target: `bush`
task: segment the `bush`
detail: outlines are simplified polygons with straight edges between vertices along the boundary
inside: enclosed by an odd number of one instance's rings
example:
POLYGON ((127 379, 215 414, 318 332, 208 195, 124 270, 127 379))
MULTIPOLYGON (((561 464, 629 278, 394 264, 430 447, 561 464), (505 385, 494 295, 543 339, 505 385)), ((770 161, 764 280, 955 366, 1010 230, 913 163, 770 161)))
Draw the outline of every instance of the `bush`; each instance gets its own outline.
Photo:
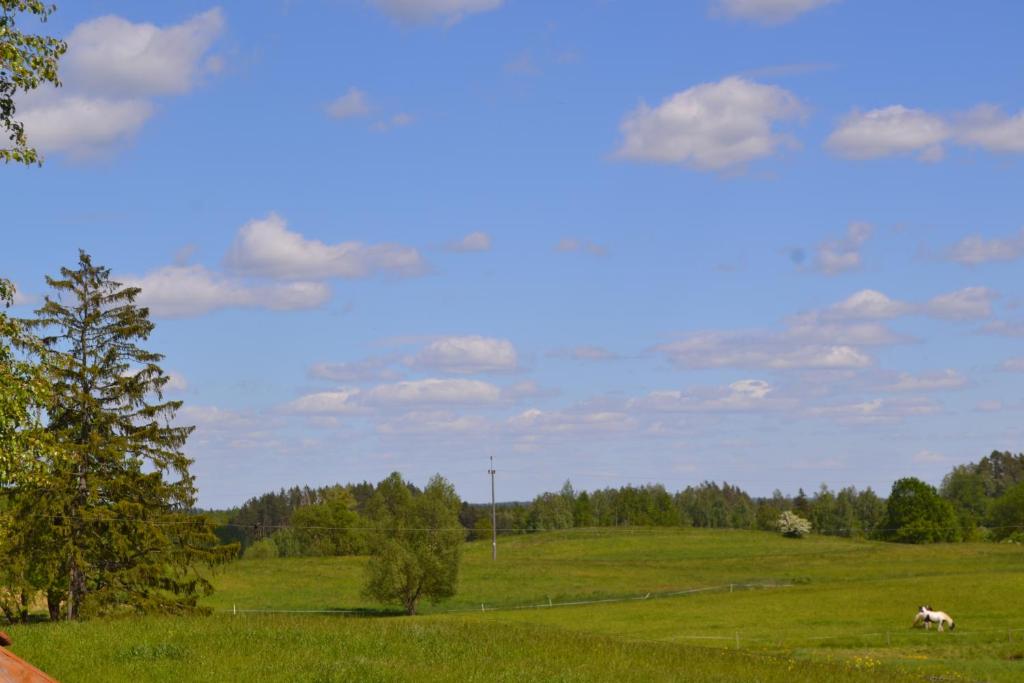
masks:
POLYGON ((278 549, 273 539, 268 538, 258 541, 250 546, 244 553, 244 559, 270 559, 279 557, 278 549))
POLYGON ((779 530, 783 536, 794 538, 800 538, 810 533, 812 527, 811 522, 790 511, 785 511, 778 517, 777 524, 779 530))

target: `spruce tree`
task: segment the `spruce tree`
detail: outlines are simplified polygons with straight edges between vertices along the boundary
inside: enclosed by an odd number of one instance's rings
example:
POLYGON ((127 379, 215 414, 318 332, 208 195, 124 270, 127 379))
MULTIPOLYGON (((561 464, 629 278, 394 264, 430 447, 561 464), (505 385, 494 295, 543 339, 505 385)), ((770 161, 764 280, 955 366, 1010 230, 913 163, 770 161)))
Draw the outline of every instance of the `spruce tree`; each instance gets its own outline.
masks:
POLYGON ((226 559, 236 550, 220 547, 205 518, 191 513, 197 492, 183 448, 194 427, 175 425, 173 419, 182 402, 164 399, 162 391, 169 379, 159 365, 164 356, 141 347, 154 329, 147 309, 134 303, 141 290, 112 281, 109 269, 95 265, 83 250, 76 269, 62 268, 59 277, 46 277, 54 296, 47 296, 32 323, 43 335, 42 365, 52 384, 52 397, 47 408, 49 430, 64 456, 53 463, 47 485, 47 505, 40 506, 53 523, 48 526, 53 556, 49 573, 63 578, 48 590, 51 605, 65 593, 67 618, 122 609, 180 611, 195 608, 197 598, 212 589, 197 569, 226 559))

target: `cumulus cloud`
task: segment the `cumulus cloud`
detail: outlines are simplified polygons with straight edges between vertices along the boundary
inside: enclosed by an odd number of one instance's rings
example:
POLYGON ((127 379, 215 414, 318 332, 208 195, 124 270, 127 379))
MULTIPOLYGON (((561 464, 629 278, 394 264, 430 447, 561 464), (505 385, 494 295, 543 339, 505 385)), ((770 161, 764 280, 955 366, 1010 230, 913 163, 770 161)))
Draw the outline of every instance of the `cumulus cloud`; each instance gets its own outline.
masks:
POLYGON ((731 383, 728 387, 700 388, 688 391, 672 390, 664 390, 651 392, 643 397, 630 401, 629 407, 640 411, 662 412, 737 412, 760 411, 770 409, 773 405, 770 395, 774 388, 766 381, 754 379, 745 379, 731 383))
POLYGON ((470 252, 480 252, 489 251, 492 246, 492 239, 488 233, 480 231, 476 231, 468 234, 459 240, 450 243, 447 247, 449 251, 465 253, 470 252))
POLYGON ((191 90, 202 71, 203 57, 222 32, 225 24, 223 13, 219 8, 214 8, 177 25, 161 28, 149 23, 133 23, 116 16, 105 16, 77 25, 67 39, 68 51, 61 64, 63 79, 75 87, 91 92, 111 95, 144 96, 182 94, 191 90))
POLYGON ((988 318, 993 314, 992 303, 999 296, 996 292, 985 287, 976 286, 966 288, 934 297, 925 305, 925 311, 932 317, 950 320, 974 320, 988 318))
POLYGON ((985 324, 981 329, 982 333, 1000 336, 1015 337, 1024 337, 1024 322, 1016 322, 1004 320, 994 320, 985 324))
POLYGON ((236 273, 287 279, 362 278, 379 273, 408 276, 422 273, 426 267, 418 249, 398 244, 383 244, 369 245, 356 241, 331 244, 306 238, 302 235, 289 229, 284 219, 273 213, 265 218, 251 221, 240 229, 225 259, 227 267, 236 273))
MULTIPOLYGON (((14 292, 12 304, 14 306, 19 306, 28 305, 34 303, 35 297, 27 294, 18 287, 17 283, 12 283, 14 286, 14 292)), ((0 302, 0 307, 1 309, 4 303, 0 302)))
POLYGON ((895 422, 907 418, 934 414, 942 410, 942 406, 931 399, 914 397, 905 399, 875 399, 861 402, 837 404, 810 407, 807 411, 808 416, 833 418, 843 422, 862 423, 895 422))
POLYGON ((449 411, 431 411, 411 411, 398 416, 388 418, 378 423, 376 429, 379 434, 387 436, 450 435, 466 435, 486 432, 490 427, 489 421, 480 416, 461 414, 449 411))
POLYGON ((495 403, 501 399, 501 391, 497 386, 483 381, 463 379, 443 379, 432 378, 420 380, 412 380, 377 386, 367 392, 365 397, 368 404, 383 405, 422 404, 480 404, 495 403))
POLYGON ((554 247, 555 251, 562 253, 588 253, 595 256, 603 256, 607 254, 607 249, 603 246, 592 242, 571 237, 563 237, 554 247))
POLYGON ((872 159, 897 154, 918 153, 921 161, 938 161, 943 157, 942 143, 950 137, 951 129, 943 119, 919 109, 912 109, 899 105, 895 105, 865 112, 854 111, 845 117, 829 137, 825 145, 836 154, 853 159, 872 159))
POLYGON ((761 84, 733 75, 716 83, 700 84, 666 98, 659 106, 652 108, 643 103, 625 117, 620 126, 624 140, 618 151, 618 157, 636 161, 682 164, 703 170, 721 170, 737 167, 774 153, 778 147, 790 141, 789 137, 775 130, 775 123, 800 117, 804 108, 793 94, 779 87, 761 84))
POLYGON ((837 320, 817 311, 790 317, 787 321, 787 329, 782 339, 795 344, 836 344, 858 346, 881 346, 901 344, 912 340, 908 337, 898 334, 880 322, 861 320, 837 320))
POLYGON ((953 369, 947 369, 939 372, 916 375, 909 373, 900 373, 896 381, 885 387, 887 391, 902 392, 919 392, 940 391, 965 387, 968 383, 967 377, 953 369))
POLYGON ((1000 364, 1000 369, 1004 371, 1017 372, 1024 372, 1024 357, 1015 357, 1006 360, 1000 364))
POLYGON ((299 397, 284 406, 284 411, 291 413, 321 415, 354 413, 359 411, 359 407, 357 400, 360 394, 360 389, 340 389, 335 391, 319 392, 299 397))
POLYGON ((332 101, 327 107, 327 113, 331 118, 340 119, 354 118, 366 116, 370 113, 370 105, 369 100, 365 92, 356 88, 351 87, 345 94, 332 101))
POLYGON ((238 279, 226 277, 213 272, 200 265, 163 267, 142 276, 125 276, 120 279, 125 285, 141 287, 139 303, 149 307, 154 316, 166 318, 192 317, 227 308, 260 308, 274 310, 290 310, 315 308, 324 304, 330 297, 330 289, 322 283, 302 282, 268 285, 254 285, 238 279))
POLYGON ((912 456, 912 461, 916 464, 931 464, 946 463, 951 461, 951 458, 940 453, 928 450, 920 450, 912 456))
POLYGON ((992 262, 1008 262, 1017 260, 1024 257, 1024 228, 1017 235, 1001 238, 986 238, 980 235, 971 235, 964 238, 951 248, 948 253, 948 258, 960 264, 972 266, 992 262))
POLYGON ((441 20, 449 24, 455 23, 464 17, 473 14, 496 10, 503 4, 503 0, 370 0, 372 4, 393 17, 402 21, 421 23, 437 20, 441 20))
POLYGON ((309 375, 314 378, 340 382, 352 382, 357 383, 377 381, 392 381, 399 378, 399 373, 391 365, 394 359, 383 357, 373 357, 362 360, 342 363, 316 363, 309 370, 309 375))
POLYGON ((168 380, 162 389, 167 392, 183 392, 187 390, 189 385, 186 378, 182 374, 172 371, 168 373, 168 380))
POLYGON ((872 232, 872 225, 861 222, 853 222, 848 226, 846 236, 840 239, 829 240, 822 243, 817 247, 815 258, 815 265, 818 270, 828 275, 833 275, 860 268, 862 263, 861 251, 872 232))
POLYGON ((762 333, 702 332, 683 339, 657 346, 656 350, 664 354, 674 365, 684 368, 715 368, 732 367, 736 368, 797 369, 803 368, 826 369, 850 369, 863 368, 871 365, 872 361, 868 355, 852 345, 840 344, 796 343, 792 337, 762 333))
POLYGON ((95 97, 67 96, 34 99, 18 114, 24 123, 32 145, 45 152, 66 152, 75 158, 87 158, 132 139, 154 112, 153 103, 143 99, 110 99, 95 97))
POLYGON ((134 137, 156 110, 152 97, 180 95, 191 90, 207 70, 204 57, 223 30, 225 22, 221 9, 215 8, 177 25, 162 28, 146 23, 133 23, 116 16, 101 17, 75 26, 68 38, 68 51, 61 64, 63 87, 59 90, 48 88, 32 92, 18 101, 19 113, 31 143, 44 152, 66 152, 80 158, 98 155, 134 137))
POLYGON ((411 366, 451 373, 470 374, 469 373, 511 371, 517 369, 518 359, 514 345, 508 340, 473 335, 444 337, 432 341, 409 361, 411 366))
POLYGON ((876 320, 897 318, 912 312, 913 306, 903 302, 895 300, 876 290, 865 289, 854 293, 846 299, 826 309, 826 314, 830 317, 841 319, 853 319, 876 320))
POLYGON ((545 411, 535 408, 531 408, 509 418, 506 424, 513 432, 528 433, 532 435, 577 434, 585 434, 619 432, 633 431, 638 425, 636 418, 622 411, 610 410, 573 410, 545 411))
POLYGON ((1024 109, 1012 116, 1006 114, 994 105, 985 104, 978 106, 962 117, 959 123, 957 134, 958 141, 964 145, 980 147, 993 152, 1024 153, 1024 109))
POLYGON ((768 25, 775 25, 785 23, 807 12, 832 3, 837 0, 713 0, 712 13, 739 20, 746 20, 768 25))

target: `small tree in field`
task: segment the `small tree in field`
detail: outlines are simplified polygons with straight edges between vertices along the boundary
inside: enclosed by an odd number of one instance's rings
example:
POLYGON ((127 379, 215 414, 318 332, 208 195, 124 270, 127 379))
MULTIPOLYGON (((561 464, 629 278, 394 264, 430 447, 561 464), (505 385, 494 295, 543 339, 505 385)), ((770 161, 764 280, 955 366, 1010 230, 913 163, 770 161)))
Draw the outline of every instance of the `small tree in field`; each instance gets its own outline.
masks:
POLYGON ((434 602, 455 595, 461 549, 465 536, 458 519, 460 501, 451 484, 439 475, 434 476, 422 493, 415 494, 398 473, 394 473, 379 484, 367 510, 374 527, 369 535, 371 558, 367 567, 367 581, 364 594, 383 603, 399 603, 409 615, 415 614, 420 599, 427 598, 434 602))
POLYGON ((810 533, 812 526, 811 522, 803 518, 791 511, 784 511, 779 517, 777 521, 777 525, 783 536, 795 538, 800 538, 810 533))

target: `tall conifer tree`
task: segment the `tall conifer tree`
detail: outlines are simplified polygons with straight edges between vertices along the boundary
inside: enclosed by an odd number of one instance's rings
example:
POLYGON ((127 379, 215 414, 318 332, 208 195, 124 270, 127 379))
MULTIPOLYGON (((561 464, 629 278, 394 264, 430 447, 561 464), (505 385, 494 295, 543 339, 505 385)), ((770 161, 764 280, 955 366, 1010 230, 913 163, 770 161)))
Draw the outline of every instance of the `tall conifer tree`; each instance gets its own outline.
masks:
POLYGON ((48 409, 49 429, 66 457, 54 462, 46 508, 53 518, 52 535, 60 538, 53 561, 59 565, 55 574, 66 578, 66 616, 74 620, 86 611, 103 612, 129 607, 141 610, 181 611, 195 607, 197 598, 211 589, 197 568, 226 559, 233 551, 220 548, 205 518, 190 513, 197 493, 183 448, 193 428, 172 423, 182 402, 164 399, 162 391, 169 379, 159 365, 164 356, 141 347, 154 329, 147 309, 134 303, 141 290, 112 281, 109 269, 95 265, 83 250, 76 269, 62 268, 58 278, 46 278, 55 295, 47 297, 32 324, 43 332, 42 362, 54 389, 48 409))

